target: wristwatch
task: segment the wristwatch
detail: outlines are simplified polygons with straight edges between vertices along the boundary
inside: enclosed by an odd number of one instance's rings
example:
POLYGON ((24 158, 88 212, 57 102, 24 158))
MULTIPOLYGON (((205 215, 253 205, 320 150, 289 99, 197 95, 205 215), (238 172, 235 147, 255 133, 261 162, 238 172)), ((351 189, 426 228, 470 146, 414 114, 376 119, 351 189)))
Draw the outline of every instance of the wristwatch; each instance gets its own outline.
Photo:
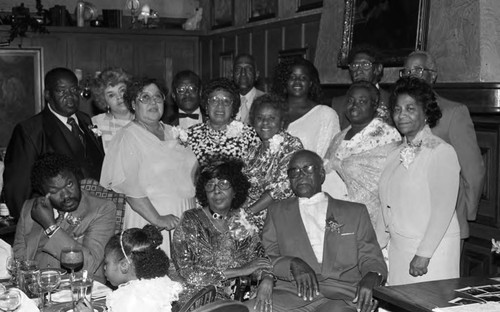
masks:
POLYGON ((52 225, 45 229, 44 231, 47 236, 47 237, 51 238, 57 231, 60 227, 54 224, 55 225, 52 225))

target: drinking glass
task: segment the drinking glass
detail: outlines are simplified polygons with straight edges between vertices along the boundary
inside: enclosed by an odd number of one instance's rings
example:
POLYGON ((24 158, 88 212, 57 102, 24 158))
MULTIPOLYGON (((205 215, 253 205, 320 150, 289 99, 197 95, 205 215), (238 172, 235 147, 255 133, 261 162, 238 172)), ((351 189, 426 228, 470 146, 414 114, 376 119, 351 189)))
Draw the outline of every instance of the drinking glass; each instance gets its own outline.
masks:
POLYGON ((20 262, 18 268, 17 280, 18 284, 18 288, 22 290, 29 298, 34 298, 39 295, 35 293, 32 293, 29 287, 30 284, 37 284, 37 276, 39 272, 38 262, 34 260, 24 260, 20 262))
POLYGON ((6 261, 6 268, 10 276, 10 283, 14 286, 18 285, 17 284, 17 272, 19 265, 19 261, 15 258, 12 256, 10 257, 8 257, 6 261))
POLYGON ((21 304, 21 294, 19 290, 15 289, 10 289, 0 294, 0 310, 9 312, 11 311, 15 311, 21 304))
POLYGON ((76 271, 82 270, 84 261, 83 256, 83 252, 81 248, 75 247, 71 247, 69 248, 63 248, 61 252, 60 261, 62 267, 68 270, 71 270, 71 274, 74 274, 75 270, 76 271))
POLYGON ((87 271, 83 269, 83 271, 71 274, 70 277, 70 283, 72 294, 73 307, 75 307, 81 299, 86 299, 91 303, 91 296, 92 292, 93 280, 91 276, 89 276, 87 271))
POLYGON ((60 271, 49 268, 41 269, 37 277, 37 281, 41 292, 48 292, 47 299, 47 304, 48 306, 52 305, 51 292, 56 289, 59 285, 61 281, 61 276, 60 271))

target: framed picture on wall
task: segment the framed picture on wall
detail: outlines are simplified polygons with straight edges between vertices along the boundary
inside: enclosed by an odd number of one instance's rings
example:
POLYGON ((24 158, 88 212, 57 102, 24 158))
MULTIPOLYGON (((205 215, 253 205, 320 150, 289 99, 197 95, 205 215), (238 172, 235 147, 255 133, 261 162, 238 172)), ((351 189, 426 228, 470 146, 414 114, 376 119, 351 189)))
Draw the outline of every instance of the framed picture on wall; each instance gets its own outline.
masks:
POLYGON ((248 2, 249 6, 248 10, 249 16, 248 22, 252 22, 276 17, 278 9, 278 0, 251 0, 248 2))
POLYGON ((219 76, 225 78, 232 79, 233 60, 234 56, 234 52, 226 52, 220 54, 220 67, 219 76))
POLYGON ((299 12, 314 9, 319 8, 323 6, 323 0, 297 0, 297 12, 299 12))
POLYGON ((43 98, 43 57, 42 48, 13 49, 7 48, 5 49, 0 49, 0 88, 2 91, 0 94, 0 147, 6 147, 9 141, 13 130, 16 124, 32 116, 41 111, 43 98))
POLYGON ((389 67, 402 66, 405 58, 409 53, 415 50, 423 50, 426 46, 429 10, 429 0, 345 0, 345 5, 342 42, 338 58, 338 67, 347 67, 347 60, 350 49, 360 44, 368 44, 378 49, 381 55, 384 66, 389 67))
POLYGON ((212 29, 216 29, 231 26, 233 25, 234 7, 234 0, 211 0, 211 9, 212 25, 212 29))
POLYGON ((280 63, 286 61, 292 61, 297 58, 301 57, 305 59, 308 59, 308 47, 304 47, 306 48, 289 49, 285 50, 280 50, 278 53, 278 62, 280 63))

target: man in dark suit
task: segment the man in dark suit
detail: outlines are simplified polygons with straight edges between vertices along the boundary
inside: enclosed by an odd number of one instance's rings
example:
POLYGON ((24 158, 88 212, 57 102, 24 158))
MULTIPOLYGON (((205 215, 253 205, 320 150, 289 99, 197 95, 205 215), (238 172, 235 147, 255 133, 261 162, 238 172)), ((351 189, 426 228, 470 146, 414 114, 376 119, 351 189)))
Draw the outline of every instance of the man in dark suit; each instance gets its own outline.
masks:
POLYGON ((247 124, 251 123, 249 113, 254 100, 258 97, 264 94, 264 92, 255 88, 255 84, 259 76, 259 72, 256 67, 256 63, 254 57, 249 54, 243 53, 236 56, 233 65, 233 82, 237 85, 239 90, 241 103, 240 108, 235 118, 247 124))
POLYGON ((76 161, 82 171, 83 177, 99 180, 104 154, 101 138, 93 132, 92 124, 89 116, 82 112, 78 111, 80 98, 77 78, 72 71, 66 68, 56 68, 49 71, 45 76, 45 86, 44 95, 46 104, 44 110, 31 118, 16 125, 8 145, 5 159, 4 188, 6 202, 12 216, 18 218, 24 201, 31 197, 30 174, 35 160, 42 154, 49 152, 54 152, 67 155, 76 161))
POLYGON ((60 257, 62 249, 72 247, 81 249, 84 257, 83 269, 87 270, 92 274, 98 274, 104 281, 101 263, 104 258, 104 246, 114 233, 116 207, 114 203, 110 201, 91 196, 86 191, 81 191, 79 182, 80 172, 74 161, 67 156, 60 154, 49 153, 43 155, 35 162, 31 176, 33 191, 38 197, 26 200, 17 225, 15 238, 13 246, 14 255, 20 259, 37 260, 41 268, 50 267, 60 267, 60 257))
POLYGON ((273 291, 273 311, 338 311, 371 311, 376 308, 376 301, 372 300, 372 288, 381 285, 387 276, 387 269, 365 206, 361 204, 337 200, 320 190, 325 177, 322 159, 312 151, 302 150, 293 154, 288 167, 288 172, 291 188, 296 196, 276 203, 270 206, 263 231, 263 244, 273 264, 273 271, 277 278, 276 286, 273 291))
POLYGON ((188 70, 177 72, 172 82, 172 98, 174 102, 174 105, 166 120, 167 123, 173 126, 179 126, 186 129, 193 125, 203 122, 204 120, 202 113, 200 109, 202 86, 200 77, 192 71, 188 70))
MULTIPOLYGON (((379 116, 392 125, 392 121, 387 110, 390 93, 380 88, 379 83, 383 75, 383 66, 380 61, 380 57, 377 49, 368 45, 360 45, 353 48, 350 52, 348 56, 349 71, 352 82, 365 81, 373 83, 380 90, 379 111, 379 116)), ((337 113, 339 117, 341 131, 350 125, 350 123, 346 116, 347 96, 345 95, 338 97, 333 97, 331 106, 337 113)))
MULTIPOLYGON (((461 238, 464 239, 469 237, 469 229, 468 220, 475 220, 484 180, 485 174, 485 168, 479 147, 477 141, 475 130, 467 106, 460 103, 451 101, 436 94, 437 103, 441 110, 442 116, 437 125, 431 129, 433 133, 452 145, 456 151, 461 168, 460 175, 460 187, 456 207, 457 217, 459 222, 461 238)), ((415 51, 408 56, 405 62, 405 68, 401 70, 401 76, 410 76, 422 79, 432 85, 436 82, 438 74, 437 67, 431 55, 424 51, 415 51)))

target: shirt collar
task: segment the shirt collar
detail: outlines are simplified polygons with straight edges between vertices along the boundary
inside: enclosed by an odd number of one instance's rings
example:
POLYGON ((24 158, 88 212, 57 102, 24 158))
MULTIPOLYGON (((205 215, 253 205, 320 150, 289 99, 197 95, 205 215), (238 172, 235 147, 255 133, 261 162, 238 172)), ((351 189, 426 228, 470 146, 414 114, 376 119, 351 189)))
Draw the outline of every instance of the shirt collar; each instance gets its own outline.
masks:
MULTIPOLYGON (((64 116, 63 116, 59 114, 52 108, 50 104, 47 104, 47 105, 49 109, 63 124, 67 125, 68 117, 64 116)), ((74 114, 69 117, 71 117, 75 120, 78 125, 78 120, 76 116, 76 114, 74 114)))
POLYGON ((327 198, 324 192, 319 192, 309 198, 304 197, 300 197, 298 198, 299 202, 299 205, 314 205, 318 203, 320 203, 326 200, 327 200, 327 198))
POLYGON ((245 99, 250 100, 255 97, 256 92, 256 88, 254 86, 247 94, 243 95, 240 94, 240 98, 247 98, 245 99))

